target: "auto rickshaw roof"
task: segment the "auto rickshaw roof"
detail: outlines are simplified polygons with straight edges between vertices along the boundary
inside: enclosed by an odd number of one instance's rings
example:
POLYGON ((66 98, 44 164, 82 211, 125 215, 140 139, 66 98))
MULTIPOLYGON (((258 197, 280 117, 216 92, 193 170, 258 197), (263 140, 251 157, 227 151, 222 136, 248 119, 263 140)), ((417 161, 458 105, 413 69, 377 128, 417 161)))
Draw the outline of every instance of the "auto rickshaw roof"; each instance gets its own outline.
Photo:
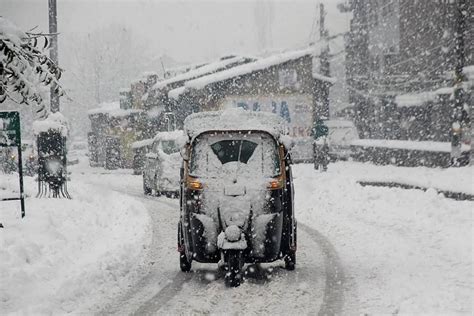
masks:
POLYGON ((191 139, 203 133, 211 131, 238 131, 242 130, 249 131, 263 131, 268 133, 277 139, 282 135, 286 134, 287 128, 281 118, 275 114, 267 112, 260 112, 248 111, 241 108, 233 108, 225 110, 195 113, 188 116, 184 123, 184 128, 187 136, 191 139))

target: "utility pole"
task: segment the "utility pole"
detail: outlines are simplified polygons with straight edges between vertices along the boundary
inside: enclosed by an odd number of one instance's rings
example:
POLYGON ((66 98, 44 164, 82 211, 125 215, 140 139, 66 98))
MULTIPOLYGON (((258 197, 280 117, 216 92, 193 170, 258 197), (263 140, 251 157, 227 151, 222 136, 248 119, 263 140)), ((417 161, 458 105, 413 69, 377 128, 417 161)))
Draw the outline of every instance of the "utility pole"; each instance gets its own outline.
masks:
MULTIPOLYGON (((330 70, 329 53, 330 51, 329 46, 328 31, 325 27, 325 20, 326 12, 324 8, 324 4, 320 3, 320 39, 321 43, 320 62, 320 74, 329 77, 330 75, 330 70)), ((322 98, 322 107, 319 112, 319 118, 322 117, 329 119, 329 88, 328 86, 322 98)))
POLYGON ((465 92, 463 86, 465 79, 463 71, 465 64, 465 44, 464 40, 466 29, 467 4, 466 0, 457 0, 456 13, 456 25, 455 32, 456 36, 455 41, 455 53, 456 57, 454 91, 454 105, 452 115, 451 144, 451 158, 452 166, 459 166, 459 159, 461 156, 462 135, 463 129, 468 121, 467 114, 464 108, 465 100, 465 92))
POLYGON ((328 30, 326 30, 325 25, 325 17, 327 13, 324 8, 324 4, 320 3, 320 40, 322 44, 321 48, 320 69, 320 73, 325 76, 330 76, 329 51, 328 30))
MULTIPOLYGON (((48 0, 49 8, 49 33, 51 34, 50 43, 50 57, 53 62, 58 66, 58 46, 57 23, 57 9, 56 0, 48 0)), ((50 109, 52 113, 59 112, 60 108, 59 96, 57 92, 57 86, 53 83, 50 89, 50 109)))

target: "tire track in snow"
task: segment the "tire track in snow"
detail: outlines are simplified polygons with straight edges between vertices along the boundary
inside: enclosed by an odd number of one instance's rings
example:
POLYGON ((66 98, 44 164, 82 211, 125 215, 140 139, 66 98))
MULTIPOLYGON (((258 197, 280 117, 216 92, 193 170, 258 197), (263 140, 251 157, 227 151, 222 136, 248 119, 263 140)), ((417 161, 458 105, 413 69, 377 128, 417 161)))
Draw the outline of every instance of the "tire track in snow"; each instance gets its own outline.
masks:
MULTIPOLYGON (((176 239, 174 234, 170 235, 168 231, 175 232, 175 221, 177 224, 177 216, 172 214, 179 206, 176 202, 158 198, 153 196, 144 196, 141 192, 134 190, 126 190, 122 188, 112 187, 111 190, 130 196, 135 197, 143 203, 147 209, 152 221, 152 240, 145 258, 146 265, 140 268, 141 277, 127 290, 114 299, 115 302, 109 303, 95 314, 102 315, 119 314, 127 315, 137 313, 136 310, 147 302, 147 298, 156 296, 154 289, 162 287, 162 290, 167 289, 169 292, 174 285, 184 284, 183 275, 175 270, 163 269, 163 263, 176 253, 175 247, 176 239)), ((164 294, 161 290, 159 293, 164 294)))
POLYGON ((141 315, 154 315, 170 300, 177 294, 180 292, 185 282, 189 281, 193 277, 192 273, 184 273, 178 272, 170 282, 169 284, 164 287, 150 299, 140 306, 132 315, 140 316, 141 315))
MULTIPOLYGON (((319 297, 317 292, 313 293, 315 301, 321 301, 319 308, 318 315, 334 315, 341 314, 344 303, 344 289, 345 281, 344 272, 337 253, 331 243, 321 234, 317 231, 299 222, 298 226, 312 241, 318 245, 323 258, 321 264, 324 264, 324 274, 325 278, 323 286, 319 297)), ((204 281, 204 276, 208 270, 202 270, 198 269, 188 273, 179 272, 172 278, 168 284, 161 289, 149 299, 141 304, 132 315, 154 315, 159 314, 162 309, 164 313, 177 311, 175 304, 180 302, 180 294, 188 292, 192 289, 188 294, 202 291, 207 300, 216 308, 220 308, 218 301, 220 301, 225 292, 221 292, 208 291, 204 285, 210 282, 204 281), (183 292, 183 288, 185 284, 189 284, 190 288, 183 292)), ((289 280, 294 280, 298 283, 298 276, 292 272, 285 272, 281 271, 286 277, 288 285, 294 283, 289 280)), ((305 264, 303 272, 301 271, 303 279, 309 279, 315 276, 315 272, 306 269, 310 267, 305 264)), ((259 285, 265 285, 262 289, 266 291, 267 287, 272 288, 270 283, 265 282, 259 285)), ((213 282, 220 280, 219 272, 215 272, 217 277, 213 282)), ((215 287, 223 287, 219 283, 215 287)), ((310 310, 311 306, 305 306, 310 310)), ((259 284, 252 284, 253 287, 259 284)), ((294 284, 297 288, 299 284, 294 284)), ((195 312, 200 311, 196 309, 195 312)))
POLYGON ((344 291, 345 277, 343 268, 337 253, 335 249, 328 239, 316 230, 302 223, 298 222, 298 228, 300 228, 313 238, 320 246, 325 256, 324 260, 325 264, 325 270, 326 278, 323 301, 320 309, 317 315, 334 315, 341 314, 344 303, 344 291))
POLYGON ((300 253, 296 271, 287 271, 277 263, 269 264, 266 269, 253 265, 247 266, 246 270, 250 272, 242 286, 234 289, 226 288, 221 280, 223 276, 217 271, 204 264, 198 264, 191 272, 193 276, 186 280, 178 280, 184 283, 168 288, 146 303, 146 308, 140 307, 140 311, 145 314, 170 315, 181 314, 185 311, 190 314, 226 314, 230 311, 237 311, 242 314, 273 314, 277 315, 292 314, 332 315, 341 313, 343 302, 342 295, 341 269, 337 256, 326 239, 317 232, 305 226, 300 237, 300 253), (160 299, 166 305, 152 304, 152 299, 158 300, 160 295, 165 295, 167 299, 160 299), (337 266, 331 269, 330 265, 337 266), (335 287, 341 288, 339 292, 335 287))

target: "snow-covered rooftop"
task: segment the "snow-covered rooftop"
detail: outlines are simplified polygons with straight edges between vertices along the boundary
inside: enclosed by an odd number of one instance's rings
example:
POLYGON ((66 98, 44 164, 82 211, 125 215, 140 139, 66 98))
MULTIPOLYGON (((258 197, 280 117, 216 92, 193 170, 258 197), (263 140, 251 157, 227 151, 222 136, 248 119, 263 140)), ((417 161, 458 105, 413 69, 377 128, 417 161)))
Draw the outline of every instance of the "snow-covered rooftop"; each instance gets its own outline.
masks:
POLYGON ((314 50, 313 47, 301 50, 293 51, 281 53, 249 63, 241 65, 222 71, 186 82, 185 86, 188 88, 201 89, 205 87, 206 85, 226 80, 261 70, 293 60, 309 55, 313 54, 314 50))
POLYGON ((100 114, 106 114, 112 117, 121 117, 129 115, 135 113, 139 113, 144 111, 137 109, 121 109, 118 101, 113 101, 115 102, 105 102, 100 104, 98 108, 92 109, 87 112, 89 115, 100 114))
POLYGON ((184 126, 185 131, 189 138, 193 138, 204 132, 210 131, 243 130, 258 130, 267 132, 276 137, 286 133, 286 128, 284 123, 278 115, 267 112, 255 112, 249 111, 239 108, 231 108, 226 110, 218 111, 202 112, 191 114, 185 119, 184 126))
POLYGON ((165 87, 169 84, 181 81, 188 80, 198 77, 221 70, 228 66, 236 63, 243 62, 247 59, 246 57, 236 56, 238 57, 233 57, 225 59, 210 63, 206 65, 199 67, 165 80, 157 82, 153 87, 153 89, 161 89, 165 87))
POLYGON ((184 144, 184 140, 182 139, 186 136, 185 135, 183 130, 177 130, 173 131, 170 131, 158 132, 153 139, 154 141, 161 140, 159 141, 168 140, 182 140, 183 144, 184 144))
POLYGON ((143 139, 145 140, 136 141, 131 144, 131 148, 134 149, 145 147, 151 145, 153 143, 153 139, 143 139))
POLYGON ((398 95, 395 98, 395 103, 399 106, 403 107, 420 106, 424 105, 426 102, 435 101, 439 95, 448 95, 452 96, 454 92, 454 87, 443 87, 433 91, 427 91, 415 93, 410 93, 398 95))
MULTIPOLYGON (((442 87, 432 91, 427 91, 411 93, 403 94, 395 96, 395 103, 399 106, 405 107, 416 106, 421 106, 430 101, 435 101, 439 95, 450 95, 452 99, 456 87, 453 86, 449 87, 442 87)), ((464 67, 463 71, 466 76, 467 81, 463 85, 464 89, 469 89, 474 83, 474 65, 471 65, 464 67)), ((447 78, 450 78, 455 74, 452 72, 446 72, 447 78)))
POLYGON ((418 93, 412 93, 400 95, 395 96, 395 103, 399 106, 403 107, 420 106, 427 102, 432 101, 435 99, 436 95, 434 92, 422 92, 418 93))
POLYGON ((177 100, 181 94, 182 94, 186 91, 186 87, 184 86, 171 90, 168 94, 168 96, 170 99, 174 99, 177 100))
MULTIPOLYGON (((292 51, 284 52, 272 55, 268 57, 259 59, 255 61, 237 66, 207 75, 185 82, 184 86, 172 90, 168 93, 168 97, 176 99, 183 93, 190 89, 201 89, 210 84, 226 80, 248 74, 257 71, 265 69, 293 60, 306 56, 312 55, 314 52, 314 47, 292 51)), ((336 79, 319 74, 313 71, 313 78, 332 83, 335 83, 336 79)))
POLYGON ((329 82, 333 84, 337 82, 337 79, 332 77, 325 76, 314 71, 312 73, 312 77, 319 80, 329 82))

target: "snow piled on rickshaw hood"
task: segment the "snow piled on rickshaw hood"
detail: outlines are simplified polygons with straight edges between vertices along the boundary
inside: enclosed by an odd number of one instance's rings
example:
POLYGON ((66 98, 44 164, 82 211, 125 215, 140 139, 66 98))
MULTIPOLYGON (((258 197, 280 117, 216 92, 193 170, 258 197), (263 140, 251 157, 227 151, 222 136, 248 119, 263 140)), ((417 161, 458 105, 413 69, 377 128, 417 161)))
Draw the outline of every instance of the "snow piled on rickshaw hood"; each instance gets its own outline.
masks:
POLYGON ((275 114, 266 112, 257 112, 247 111, 241 108, 232 108, 224 110, 195 113, 190 115, 185 119, 184 126, 185 132, 191 140, 200 134, 208 131, 255 130, 267 132, 277 139, 282 135, 287 134, 287 128, 283 120, 275 114))

